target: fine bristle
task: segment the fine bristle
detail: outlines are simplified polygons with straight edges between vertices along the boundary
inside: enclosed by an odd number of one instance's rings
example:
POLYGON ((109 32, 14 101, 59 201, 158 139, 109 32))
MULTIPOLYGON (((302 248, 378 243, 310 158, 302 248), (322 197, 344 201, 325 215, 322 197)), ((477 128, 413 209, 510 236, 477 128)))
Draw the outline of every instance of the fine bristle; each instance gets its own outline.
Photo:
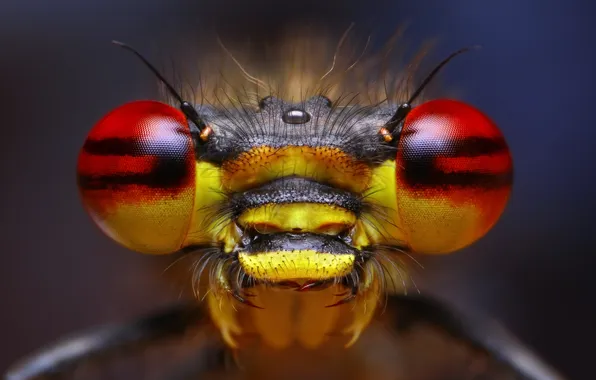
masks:
POLYGON ((361 106, 375 105, 387 101, 394 104, 402 103, 412 94, 418 83, 414 75, 431 46, 427 43, 411 57, 406 57, 403 30, 399 29, 381 48, 374 48, 380 44, 370 35, 361 36, 350 26, 342 35, 338 36, 320 30, 292 28, 278 38, 277 42, 265 47, 243 46, 235 41, 222 41, 218 39, 211 52, 204 52, 198 66, 200 77, 193 89, 194 103, 225 107, 256 107, 261 99, 267 96, 275 96, 290 102, 299 103, 315 95, 327 96, 337 107, 348 101, 361 106))

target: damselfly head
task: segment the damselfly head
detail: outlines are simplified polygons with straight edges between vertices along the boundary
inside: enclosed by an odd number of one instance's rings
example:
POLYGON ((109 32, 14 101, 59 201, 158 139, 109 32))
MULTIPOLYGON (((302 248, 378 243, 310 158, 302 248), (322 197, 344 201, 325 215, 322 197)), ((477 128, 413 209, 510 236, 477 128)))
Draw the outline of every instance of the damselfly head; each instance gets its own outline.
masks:
POLYGON ((94 220, 108 236, 132 250, 153 254, 164 254, 187 250, 209 249, 210 281, 214 294, 229 293, 238 301, 255 306, 243 293, 247 288, 265 284, 304 290, 336 284, 347 287, 347 295, 337 300, 337 305, 354 300, 361 293, 380 293, 397 272, 381 262, 393 254, 446 254, 467 246, 484 236, 498 220, 510 195, 512 179, 512 158, 501 131, 485 114, 470 105, 451 99, 427 100, 418 95, 439 70, 462 49, 441 63, 419 86, 411 87, 410 73, 396 70, 388 74, 394 87, 385 99, 373 99, 380 81, 370 79, 371 66, 363 53, 339 69, 336 51, 329 69, 318 73, 297 71, 284 78, 287 69, 272 72, 272 77, 253 75, 232 55, 232 61, 245 82, 236 87, 226 80, 227 91, 219 87, 199 91, 204 98, 187 101, 135 50, 127 46, 159 76, 174 100, 175 106, 153 101, 137 101, 120 106, 101 119, 90 132, 79 157, 78 174, 81 197, 94 220), (369 93, 345 90, 356 83, 347 78, 356 75, 369 93))

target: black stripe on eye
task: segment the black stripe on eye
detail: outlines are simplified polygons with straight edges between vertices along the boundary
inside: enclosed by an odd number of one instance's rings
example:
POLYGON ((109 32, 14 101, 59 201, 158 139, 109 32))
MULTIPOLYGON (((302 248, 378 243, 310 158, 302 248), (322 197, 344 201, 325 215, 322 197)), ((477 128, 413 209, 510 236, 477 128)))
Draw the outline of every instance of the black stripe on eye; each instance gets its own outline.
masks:
POLYGON ((127 186, 134 185, 144 186, 157 189, 169 189, 186 188, 192 167, 186 162, 178 158, 168 158, 160 157, 156 164, 149 173, 120 173, 97 175, 78 175, 78 183, 81 188, 87 190, 125 190, 127 186))
POLYGON ((83 149, 86 153, 103 156, 110 155, 146 156, 148 153, 142 150, 142 146, 137 138, 104 138, 106 139, 96 140, 86 139, 83 149))
POLYGON ((404 135, 401 147, 401 164, 403 168, 403 178, 411 188, 447 187, 452 186, 489 189, 511 185, 513 175, 511 170, 506 170, 499 172, 491 172, 489 167, 485 172, 480 169, 461 170, 455 167, 450 171, 446 171, 436 166, 436 159, 441 158, 470 159, 470 166, 473 166, 475 158, 486 158, 498 166, 501 162, 504 166, 508 160, 508 147, 503 138, 469 137, 460 139, 439 137, 431 138, 419 134, 415 133, 404 135))
POLYGON ((102 156, 129 156, 136 157, 153 155, 163 157, 170 155, 181 156, 186 156, 190 150, 189 143, 189 136, 181 132, 177 132, 168 134, 168 138, 164 140, 156 137, 152 138, 148 136, 120 138, 108 138, 97 140, 87 139, 82 149, 87 153, 102 156))
POLYGON ((509 149, 504 139, 500 138, 470 137, 462 139, 455 139, 449 142, 449 150, 444 153, 450 157, 471 157, 487 155, 492 155, 507 152, 509 149))
POLYGON ((442 171, 434 167, 432 163, 419 163, 411 164, 406 163, 403 176, 409 187, 416 188, 424 188, 433 187, 437 188, 454 186, 461 187, 492 189, 499 188, 511 185, 513 180, 513 171, 508 171, 496 174, 490 173, 484 173, 475 171, 448 173, 442 171))
POLYGON ((424 157, 434 157, 438 156, 447 157, 472 157, 488 155, 493 155, 508 152, 509 148, 503 138, 470 137, 464 138, 451 138, 438 136, 434 138, 430 138, 427 136, 420 136, 416 130, 404 134, 401 138, 403 155, 407 160, 418 159, 424 159, 424 157))

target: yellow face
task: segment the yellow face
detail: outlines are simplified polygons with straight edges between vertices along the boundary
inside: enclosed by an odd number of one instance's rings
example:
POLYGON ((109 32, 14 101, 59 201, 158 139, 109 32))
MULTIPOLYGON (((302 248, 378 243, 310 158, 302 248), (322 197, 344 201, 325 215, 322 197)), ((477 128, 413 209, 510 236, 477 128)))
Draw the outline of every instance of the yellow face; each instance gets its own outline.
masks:
MULTIPOLYGON (((305 291, 340 288, 328 295, 331 307, 362 300, 375 304, 384 291, 399 291, 391 285, 404 268, 385 263, 400 254, 447 254, 462 248, 481 238, 497 222, 508 200, 512 179, 512 159, 501 132, 485 115, 473 107, 454 100, 431 100, 408 110, 395 122, 403 109, 391 104, 362 105, 316 94, 296 103, 271 94, 250 107, 243 105, 181 107, 182 112, 164 103, 149 101, 131 102, 113 110, 92 129, 79 156, 78 174, 81 197, 92 218, 107 235, 129 249, 148 254, 167 254, 185 250, 198 254, 197 273, 209 275, 209 302, 214 321, 230 346, 238 345, 234 337, 243 331, 236 318, 236 303, 261 307, 246 295, 252 292, 265 301, 272 289, 305 291)), ((274 347, 287 343, 287 334, 271 333, 274 320, 289 309, 278 308, 288 297, 276 301, 275 313, 254 320, 274 347)), ((363 306, 345 329, 352 344, 372 317, 375 308, 363 306)), ((328 318, 328 327, 305 327, 300 337, 306 345, 317 345, 338 316, 330 312, 322 319, 328 318)))

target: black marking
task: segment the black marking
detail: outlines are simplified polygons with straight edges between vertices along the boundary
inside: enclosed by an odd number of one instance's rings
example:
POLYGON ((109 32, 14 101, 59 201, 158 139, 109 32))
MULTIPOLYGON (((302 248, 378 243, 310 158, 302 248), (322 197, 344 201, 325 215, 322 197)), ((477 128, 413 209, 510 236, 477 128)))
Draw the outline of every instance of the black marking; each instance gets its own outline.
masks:
POLYGON ((358 257, 362 256, 362 252, 349 245, 337 237, 311 233, 302 233, 298 234, 286 233, 274 233, 264 235, 256 234, 253 238, 241 251, 248 254, 257 254, 271 252, 301 250, 311 250, 322 253, 339 254, 350 254, 358 257))
POLYGON ((104 156, 112 155, 133 156, 145 156, 150 153, 143 152, 137 138, 131 138, 106 138, 98 140, 87 139, 84 144, 83 149, 86 153, 104 156))
POLYGON ((410 163, 406 162, 404 169, 404 178, 408 185, 413 188, 424 188, 433 187, 437 188, 458 187, 465 187, 491 189, 499 188, 511 185, 513 180, 513 172, 509 171, 497 174, 491 174, 471 171, 465 172, 446 173, 434 167, 433 163, 423 162, 410 163))
POLYGON ((110 138, 96 139, 87 139, 82 149, 87 153, 102 156, 108 156, 113 155, 137 157, 148 156, 157 156, 162 157, 175 156, 186 157, 190 148, 189 140, 190 136, 180 131, 172 131, 169 135, 168 139, 161 140, 157 138, 145 137, 110 138))
POLYGON ((432 139, 418 135, 420 131, 415 129, 405 130, 401 137, 404 156, 413 157, 425 155, 429 156, 454 157, 473 157, 506 153, 509 149, 506 142, 503 138, 472 137, 460 138, 439 137, 432 139))
POLYGON ((230 207, 234 216, 237 217, 246 210, 268 204, 307 203, 326 204, 338 206, 350 211, 357 215, 362 211, 363 203, 360 197, 350 192, 334 188, 309 179, 298 177, 286 177, 268 183, 260 187, 243 192, 235 193, 230 196, 230 207))
POLYGON ((508 148, 504 139, 496 138, 470 137, 462 139, 439 138, 431 140, 416 136, 416 131, 406 132, 402 137, 403 141, 402 147, 404 179, 411 188, 418 188, 435 187, 439 188, 456 186, 461 187, 475 187, 489 189, 512 185, 513 175, 512 169, 498 173, 484 172, 480 170, 458 171, 447 172, 436 167, 435 162, 436 158, 463 158, 486 157, 508 153, 508 148))
POLYGON ((121 173, 105 175, 94 175, 78 174, 78 183, 81 188, 87 190, 104 190, 108 189, 115 190, 121 189, 125 190, 126 186, 135 185, 146 186, 151 188, 162 189, 167 189, 184 188, 189 181, 189 177, 192 167, 185 160, 185 158, 168 156, 170 157, 159 157, 156 164, 149 173, 121 173))
POLYGON ((498 154, 503 153, 507 153, 509 149, 504 139, 500 138, 467 137, 469 138, 457 139, 451 144, 449 153, 454 156, 463 157, 472 157, 498 154))

